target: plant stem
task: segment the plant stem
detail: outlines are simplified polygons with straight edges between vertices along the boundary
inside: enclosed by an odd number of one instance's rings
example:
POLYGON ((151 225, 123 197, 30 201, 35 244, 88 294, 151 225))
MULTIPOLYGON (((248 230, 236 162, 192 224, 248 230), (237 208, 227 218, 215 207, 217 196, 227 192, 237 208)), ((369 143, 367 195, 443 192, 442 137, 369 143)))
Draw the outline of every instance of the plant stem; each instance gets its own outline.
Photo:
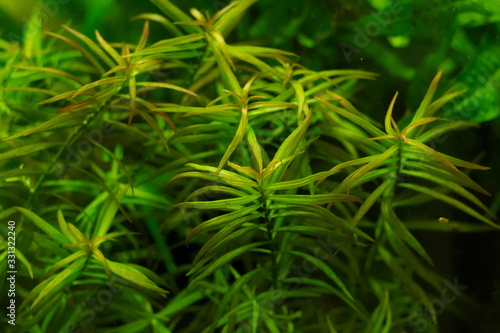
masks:
MULTIPOLYGON (((70 137, 61 147, 51 161, 50 165, 40 177, 35 184, 33 188, 30 192, 28 199, 23 207, 31 211, 32 204, 35 197, 39 189, 43 184, 48 176, 54 168, 66 148, 72 144, 75 140, 79 138, 81 134, 89 124, 97 115, 99 111, 91 115, 83 125, 74 133, 70 137)), ((31 232, 26 232, 24 238, 19 242, 19 246, 22 251, 26 251, 27 247, 31 241, 31 232)), ((20 218, 20 223, 24 223, 25 217, 23 214, 20 218)))
POLYGON ((277 244, 273 236, 273 225, 270 217, 269 216, 269 210, 267 206, 267 196, 261 192, 260 202, 262 203, 262 207, 264 211, 264 222, 266 225, 268 238, 270 242, 270 246, 272 265, 272 269, 273 285, 274 289, 278 290, 278 267, 277 263, 276 254, 278 250, 277 248, 277 244))

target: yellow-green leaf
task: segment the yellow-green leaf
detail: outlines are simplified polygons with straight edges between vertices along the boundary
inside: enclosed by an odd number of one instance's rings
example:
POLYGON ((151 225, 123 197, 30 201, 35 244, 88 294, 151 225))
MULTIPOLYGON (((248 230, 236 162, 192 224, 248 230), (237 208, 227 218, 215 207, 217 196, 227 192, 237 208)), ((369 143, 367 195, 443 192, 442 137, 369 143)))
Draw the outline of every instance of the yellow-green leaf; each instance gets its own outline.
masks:
POLYGON ((43 143, 39 143, 21 146, 21 147, 14 149, 4 153, 0 153, 0 161, 5 160, 16 157, 34 153, 35 152, 48 149, 54 147, 58 146, 63 144, 63 142, 45 142, 43 143))
POLYGON ((61 245, 67 245, 70 241, 64 234, 60 232, 56 229, 49 223, 41 218, 36 214, 30 211, 23 207, 16 207, 14 208, 24 215, 31 221, 36 225, 49 236, 61 245))
POLYGON ((72 29, 65 25, 61 26, 68 31, 82 41, 97 55, 111 68, 115 67, 116 65, 111 59, 108 55, 105 54, 102 50, 96 43, 86 36, 72 29))
POLYGON ((137 286, 144 288, 157 293, 164 297, 169 293, 168 291, 163 289, 159 287, 145 275, 136 269, 126 264, 116 262, 106 259, 108 265, 110 269, 113 273, 130 282, 131 282, 137 286))
POLYGON ((68 267, 58 274, 42 289, 35 300, 31 306, 33 308, 41 301, 47 296, 56 292, 61 289, 75 279, 83 267, 87 259, 85 258, 80 258, 68 267))

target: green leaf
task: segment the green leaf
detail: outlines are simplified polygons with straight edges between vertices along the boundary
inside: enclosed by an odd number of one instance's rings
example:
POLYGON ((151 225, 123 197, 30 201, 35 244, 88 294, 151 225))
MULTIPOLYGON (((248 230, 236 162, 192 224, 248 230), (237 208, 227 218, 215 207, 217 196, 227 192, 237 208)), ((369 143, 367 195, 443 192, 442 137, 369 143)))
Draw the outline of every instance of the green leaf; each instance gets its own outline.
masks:
POLYGON ((320 180, 332 175, 340 171, 339 169, 332 171, 327 171, 321 172, 298 179, 291 180, 287 181, 279 182, 265 186, 265 189, 272 191, 290 189, 301 187, 320 180))
POLYGON ((371 193, 367 199, 365 199, 361 206, 357 211, 355 215, 352 219, 352 222, 355 226, 360 221, 369 210, 378 200, 385 192, 387 190, 388 190, 392 183, 393 182, 389 180, 387 180, 379 186, 374 190, 371 193))
POLYGON ((283 253, 289 253, 300 257, 308 261, 324 272, 341 290, 350 300, 354 301, 354 299, 343 283, 329 265, 323 261, 312 255, 298 251, 280 251, 283 253))
MULTIPOLYGON (((449 105, 444 111, 445 117, 453 119, 470 121, 476 123, 481 123, 493 120, 499 117, 500 113, 500 103, 498 83, 500 79, 500 60, 498 56, 500 50, 500 46, 489 43, 487 47, 483 47, 467 64, 461 73, 455 79, 451 84, 458 82, 466 89, 466 92, 449 105)), ((495 5, 491 4, 491 7, 498 7, 498 3, 495 5)))
POLYGON ((213 29, 219 30, 222 34, 226 35, 229 33, 230 29, 241 17, 249 7, 258 0, 241 0, 237 2, 235 6, 225 13, 218 19, 214 25, 213 29))
MULTIPOLYGON (((259 215, 249 215, 238 218, 233 217, 226 226, 209 239, 203 246, 197 254, 193 261, 194 265, 207 254, 222 243, 231 240, 231 238, 235 238, 235 230, 244 224, 260 217, 260 213, 259 215)), ((257 227, 261 227, 258 225, 248 227, 246 231, 250 231, 257 227)), ((194 232, 193 230, 188 237, 194 232)))
POLYGON ((500 226, 496 224, 473 209, 461 202, 442 193, 437 192, 431 189, 419 185, 403 183, 398 185, 407 188, 419 192, 426 194, 434 198, 445 202, 451 205, 473 217, 495 228, 500 229, 500 226))
POLYGON ((352 109, 349 111, 345 109, 339 107, 319 97, 315 97, 319 102, 328 108, 346 118, 358 126, 362 128, 370 135, 374 137, 384 136, 386 134, 367 120, 362 117, 356 112, 355 114, 352 109))
POLYGON ((262 160, 262 152, 261 150, 262 148, 257 141, 257 139, 253 130, 252 126, 248 125, 247 130, 247 137, 248 145, 252 154, 253 161, 257 163, 258 171, 261 172, 263 167, 262 160))
POLYGON ((158 316, 164 316, 166 317, 171 316, 189 307, 193 304, 197 303, 206 297, 207 294, 210 295, 210 291, 206 290, 195 290, 191 292, 188 292, 187 289, 183 289, 177 294, 176 294, 174 298, 170 300, 167 305, 158 312, 157 313, 158 316))
POLYGON ((383 162, 388 159, 398 150, 398 146, 394 145, 383 153, 378 155, 372 160, 369 163, 358 169, 356 171, 349 175, 349 179, 346 184, 347 192, 349 193, 350 188, 355 181, 365 174, 371 170, 375 168, 383 162))
POLYGON ((116 262, 106 259, 106 261, 110 269, 113 273, 130 282, 131 282, 137 286, 144 288, 157 293, 164 297, 169 293, 169 292, 159 287, 145 275, 136 269, 126 264, 116 262))
POLYGON ((98 56, 110 67, 108 68, 114 68, 116 65, 108 55, 104 52, 102 50, 96 43, 86 36, 72 29, 65 25, 62 25, 62 27, 79 39, 83 42, 98 56))
POLYGON ((240 166, 236 164, 229 161, 227 161, 228 166, 229 166, 240 173, 243 174, 248 177, 254 179, 252 180, 260 181, 260 175, 254 169, 250 167, 246 167, 240 166))
MULTIPOLYGON (((301 235, 307 235, 315 237, 325 237, 326 234, 334 241, 340 243, 354 243, 352 238, 347 237, 342 233, 333 231, 330 229, 308 225, 296 225, 294 226, 286 226, 280 227, 275 230, 277 232, 292 232, 297 233, 301 235)), ((274 215, 274 214, 270 217, 276 217, 282 214, 274 215)), ((293 212, 286 212, 285 215, 289 213, 295 213, 293 212)), ((314 215, 312 213, 311 219, 314 215)))
POLYGON ((488 232, 492 231, 496 229, 488 225, 473 223, 469 223, 460 221, 451 221, 447 223, 440 223, 435 219, 430 220, 422 220, 406 221, 405 224, 408 229, 413 230, 420 230, 438 232, 455 232, 462 233, 483 232, 488 232))
POLYGON ((255 194, 253 195, 249 195, 245 197, 239 198, 232 198, 221 200, 207 201, 189 202, 185 202, 175 205, 177 207, 184 207, 200 209, 237 209, 236 207, 250 203, 259 199, 261 195, 259 194, 255 194))
POLYGON ((241 53, 250 54, 259 57, 276 58, 279 56, 284 56, 299 57, 296 54, 286 51, 278 49, 258 46, 244 45, 231 45, 230 48, 240 51, 241 53))
POLYGON ((218 305, 216 313, 212 322, 212 326, 211 333, 219 326, 217 324, 219 319, 226 310, 227 307, 234 298, 234 297, 240 293, 242 288, 246 287, 250 281, 259 275, 266 274, 268 273, 269 267, 263 267, 257 268, 237 278, 231 287, 224 295, 220 301, 218 305))
POLYGON ((0 161, 5 160, 16 157, 34 153, 35 152, 48 149, 54 147, 64 144, 63 142, 46 142, 42 143, 39 143, 27 145, 25 145, 19 148, 13 149, 9 151, 4 153, 0 153, 0 161))
POLYGON ((296 97, 297 95, 298 109, 298 119, 302 119, 303 110, 305 105, 306 100, 305 93, 303 87, 299 82, 292 80, 291 83, 295 91, 296 97))
POLYGON ((67 78, 81 85, 85 85, 84 84, 81 80, 74 76, 68 73, 58 69, 54 68, 45 67, 27 66, 19 65, 15 65, 11 67, 27 70, 30 70, 36 72, 43 72, 48 73, 67 78))
POLYGON ((142 51, 140 50, 144 49, 147 44, 149 36, 150 30, 150 25, 148 20, 146 20, 144 24, 142 34, 140 39, 137 45, 135 52, 142 51))
POLYGON ((421 170, 438 175, 461 185, 477 191, 486 195, 491 195, 468 176, 454 167, 455 165, 477 169, 488 169, 478 165, 447 156, 447 155, 435 152, 431 152, 428 154, 422 154, 422 151, 413 151, 405 149, 405 154, 407 158, 412 158, 414 167, 421 170), (439 154, 439 158, 432 158, 434 153, 439 154), (441 159, 446 159, 447 164, 441 162, 441 159))
POLYGON ((215 174, 219 174, 222 169, 232 154, 236 149, 243 139, 246 133, 246 129, 248 122, 248 115, 246 107, 242 109, 242 113, 240 122, 236 131, 236 133, 233 139, 226 150, 219 164, 215 174))
POLYGON ((312 205, 300 205, 270 205, 270 209, 276 209, 295 210, 299 211, 312 213, 316 215, 324 221, 337 227, 342 230, 346 229, 355 234, 361 237, 370 241, 374 241, 371 237, 346 220, 337 216, 333 213, 327 209, 320 206, 312 205))
POLYGON ((290 162, 297 154, 296 150, 305 135, 312 118, 312 111, 309 111, 306 115, 305 119, 301 121, 300 125, 285 139, 274 156, 272 161, 263 173, 264 183, 264 187, 266 187, 270 184, 276 183, 282 176, 286 166, 285 161, 290 162), (274 162, 277 165, 270 165, 274 162), (272 166, 271 170, 268 169, 272 166))
MULTIPOLYGON (((465 92, 465 90, 455 91, 449 90, 449 91, 439 98, 433 102, 431 104, 428 108, 427 112, 426 112, 428 117, 432 116, 433 115, 445 105, 465 92)), ((445 116, 445 118, 450 119, 454 119, 456 118, 445 116)))
MULTIPOLYGON (((257 204, 236 211, 221 215, 217 216, 202 223, 196 227, 188 234, 187 239, 188 243, 192 237, 201 232, 210 229, 215 228, 227 223, 231 223, 231 225, 237 225, 241 218, 244 219, 240 221, 248 221, 252 220, 261 216, 261 214, 254 214, 251 216, 247 216, 247 215, 257 211, 262 204, 257 204)), ((219 239, 213 237, 215 239, 204 245, 210 244, 219 239)), ((205 250, 201 249, 197 257, 202 254, 205 250)))
POLYGON ((109 265, 108 266, 107 260, 104 255, 99 249, 95 248, 93 248, 92 251, 92 257, 98 261, 103 267, 106 275, 107 275, 109 281, 113 281, 109 265))
POLYGON ((126 65, 126 63, 124 59, 118 53, 108 42, 104 40, 98 31, 96 29, 95 34, 97 39, 102 48, 109 54, 118 65, 126 65))
POLYGON ((62 35, 51 32, 44 32, 49 35, 57 38, 65 42, 81 53, 98 71, 101 74, 105 72, 101 65, 96 59, 96 58, 76 42, 62 35))
POLYGON ((386 250, 380 246, 378 250, 383 260, 392 271, 397 275, 413 294, 417 296, 422 304, 426 306, 434 322, 436 322, 436 313, 433 304, 429 300, 424 290, 406 273, 404 268, 402 267, 396 262, 394 257, 386 250))
MULTIPOLYGON (((216 179, 236 187, 248 189, 254 193, 258 193, 254 190, 250 188, 255 187, 259 185, 254 181, 242 176, 232 172, 224 170, 221 170, 218 175, 214 175, 216 179)), ((192 167, 199 171, 203 171, 213 173, 217 172, 217 168, 209 166, 205 166, 193 163, 189 163, 185 165, 191 167, 192 167)))
POLYGON ((242 92, 242 89, 231 67, 229 61, 228 63, 227 58, 224 54, 223 50, 217 41, 212 38, 208 39, 210 47, 214 54, 219 67, 219 72, 222 79, 226 88, 236 94, 241 96, 242 92))
POLYGON ((434 78, 429 87, 427 92, 422 101, 419 107, 415 113, 412 119, 412 123, 413 122, 428 115, 428 110, 429 106, 431 103, 437 88, 437 86, 442 75, 442 71, 439 71, 434 78))
POLYGON ((256 57, 253 56, 249 54, 243 52, 239 52, 237 48, 228 45, 227 48, 229 55, 237 59, 239 59, 243 61, 253 65, 260 70, 264 72, 267 72, 272 73, 276 75, 280 74, 274 69, 266 63, 256 57))
POLYGON ((79 251, 74 253, 61 260, 56 263, 46 272, 45 276, 49 276, 56 271, 62 268, 67 266, 71 263, 87 255, 87 251, 81 250, 79 251))
MULTIPOLYGON (((351 298, 347 297, 345 293, 340 290, 336 288, 328 281, 323 281, 325 280, 304 277, 300 277, 300 283, 305 285, 309 285, 316 286, 323 289, 340 298, 361 316, 366 318, 366 313, 360 307, 354 299, 354 302, 351 298)), ((296 283, 294 277, 289 278, 284 280, 292 283, 296 283)))
POLYGON ((344 194, 319 194, 317 195, 272 195, 268 198, 272 200, 272 201, 285 203, 290 204, 322 205, 328 203, 334 202, 345 201, 353 201, 361 203, 363 202, 361 199, 355 196, 344 194))
POLYGON ((445 123, 434 127, 426 131, 416 138, 416 141, 424 143, 433 140, 436 136, 438 138, 442 135, 447 132, 453 131, 465 127, 478 127, 478 125, 470 122, 464 121, 456 121, 449 123, 445 123))
POLYGON ((393 126, 392 122, 394 122, 392 115, 393 108, 398 95, 397 91, 391 102, 387 112, 386 115, 384 123, 385 130, 388 135, 395 135, 397 128, 395 124, 396 128, 393 128, 393 126))
POLYGON ((278 150, 275 155, 273 159, 279 160, 283 160, 294 155, 299 144, 303 137, 304 137, 310 123, 312 116, 312 111, 306 114, 306 117, 294 131, 287 137, 278 150))
POLYGON ((179 86, 167 83, 159 82, 137 82, 136 84, 137 86, 152 87, 169 89, 178 91, 186 93, 196 97, 200 97, 197 94, 189 90, 179 86))
POLYGON ((173 35, 178 36, 182 35, 182 33, 179 29, 178 27, 171 23, 168 19, 163 16, 159 14, 153 13, 143 13, 145 14, 140 14, 133 17, 129 20, 143 19, 152 21, 160 23, 163 27, 173 34, 173 35))
POLYGON ((366 325, 365 333, 371 333, 376 332, 385 333, 389 333, 392 324, 391 319, 391 311, 389 303, 389 292, 385 289, 385 297, 377 307, 373 313, 369 321, 366 325))
MULTIPOLYGON (((466 175, 455 167, 455 161, 460 164, 460 160, 449 157, 439 153, 431 148, 421 143, 411 139, 408 139, 408 143, 416 148, 420 151, 421 156, 418 157, 422 158, 422 156, 424 160, 434 159, 436 161, 440 162, 447 171, 455 176, 465 183, 467 183, 469 187, 483 193, 488 194, 488 193, 466 175)), ((474 164, 466 162, 472 166, 474 164)))
POLYGON ((187 113, 186 116, 197 115, 211 113, 215 113, 223 111, 234 110, 239 110, 242 108, 237 105, 232 103, 227 104, 215 105, 204 107, 179 106, 175 105, 171 105, 167 107, 158 107, 152 111, 163 112, 187 113))
POLYGON ((136 109, 137 113, 153 128, 160 138, 161 141, 165 149, 169 152, 170 150, 167 139, 166 138, 164 132, 153 117, 147 113, 139 109, 136 109))
POLYGON ((494 218, 494 214, 475 196, 471 193, 455 182, 447 180, 443 178, 434 175, 429 172, 409 170, 402 170, 402 173, 405 174, 417 177, 431 181, 435 183, 443 186, 451 190, 456 193, 469 200, 475 204, 492 217, 494 218))
MULTIPOLYGON (((431 285, 437 290, 442 289, 442 278, 436 273, 415 256, 399 237, 397 237, 393 231, 386 227, 387 232, 387 236, 391 245, 396 253, 405 260, 405 261, 422 279, 426 281, 431 285)), ((436 221, 434 222, 440 224, 436 221)))
POLYGON ((220 186, 214 185, 216 186, 206 186, 199 189, 191 193, 185 200, 187 202, 193 198, 195 198, 199 196, 203 197, 204 196, 214 197, 219 194, 226 194, 237 197, 243 197, 248 195, 247 193, 238 190, 228 186, 220 186))
POLYGON ((201 280, 209 276, 216 270, 222 266, 226 264, 238 256, 242 254, 246 253, 255 248, 269 243, 267 240, 262 242, 257 242, 245 245, 229 252, 222 256, 214 262, 208 267, 201 274, 196 277, 191 281, 191 285, 192 285, 201 280))
POLYGON ((15 134, 2 140, 2 141, 6 141, 33 134, 36 133, 45 132, 50 130, 56 127, 58 127, 62 124, 69 122, 75 119, 83 118, 86 115, 90 114, 91 112, 89 109, 84 111, 80 111, 62 114, 43 123, 37 126, 26 129, 15 134))
MULTIPOLYGON (((242 243, 242 236, 261 227, 260 225, 253 225, 244 227, 232 232, 231 234, 224 238, 219 241, 217 240, 212 243, 207 251, 204 256, 200 258, 200 260, 195 263, 193 268, 186 274, 187 276, 192 275, 198 275, 200 271, 205 271, 203 270, 207 267, 203 267, 204 265, 215 257, 225 254, 229 249, 240 246, 242 243)), ((235 227, 235 228, 255 218, 250 216, 239 219, 227 226, 235 227)))
POLYGON ((101 85, 110 85, 115 83, 124 82, 125 77, 124 79, 123 75, 118 77, 114 77, 101 79, 83 86, 77 90, 71 95, 70 99, 72 99, 79 95, 83 92, 94 88, 101 85))
MULTIPOLYGON (((186 14, 176 6, 172 2, 168 0, 150 0, 153 4, 157 6, 167 17, 174 21, 178 21, 182 22, 191 21, 191 17, 186 14)), ((200 33, 204 31, 198 26, 184 25, 180 27, 187 32, 192 34, 195 33, 200 33)))
POLYGON ((15 251, 16 259, 19 259, 26 267, 31 278, 32 280, 33 278, 33 272, 32 267, 30 263, 20 250, 17 247, 15 251))
POLYGON ((11 207, 11 208, 6 209, 0 212, 0 219, 5 219, 10 216, 14 214, 17 211, 15 207, 11 207))
POLYGON ((0 178, 20 177, 32 175, 36 175, 43 174, 44 171, 40 169, 35 169, 21 168, 23 169, 18 168, 18 169, 9 170, 9 171, 0 172, 0 178))
POLYGON ((47 222, 34 213, 22 207, 15 207, 15 209, 27 217, 31 221, 36 225, 49 236, 61 245, 65 245, 70 243, 70 241, 64 234, 60 232, 47 222))
POLYGON ((111 195, 110 195, 102 206, 97 219, 97 223, 94 230, 93 237, 105 236, 112 225, 116 214, 119 208, 120 201, 125 195, 130 185, 122 185, 115 191, 117 192, 116 197, 111 195))
POLYGON ((55 293, 71 282, 72 280, 76 278, 84 266, 87 259, 85 258, 80 258, 68 267, 58 274, 42 289, 35 300, 31 306, 33 308, 41 301, 46 297, 55 293))
POLYGON ((433 264, 432 260, 425 250, 418 241, 408 230, 405 226, 399 219, 391 206, 390 197, 387 197, 383 199, 381 206, 381 211, 383 216, 387 221, 395 233, 421 255, 428 263, 433 264))

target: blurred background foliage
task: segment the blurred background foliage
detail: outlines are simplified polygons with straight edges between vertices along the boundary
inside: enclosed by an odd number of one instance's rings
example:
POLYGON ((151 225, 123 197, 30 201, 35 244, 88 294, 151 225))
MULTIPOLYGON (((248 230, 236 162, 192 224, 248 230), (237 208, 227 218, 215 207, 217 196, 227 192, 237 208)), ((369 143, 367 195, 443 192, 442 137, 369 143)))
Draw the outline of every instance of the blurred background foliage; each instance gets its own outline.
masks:
MULTIPOLYGON (((360 91, 351 100, 358 108, 381 120, 395 91, 400 93, 397 109, 407 111, 394 115, 396 119, 404 118, 417 108, 430 80, 438 70, 445 69, 439 95, 457 83, 468 91, 447 107, 446 116, 459 120, 467 120, 478 123, 481 128, 461 131, 448 136, 445 141, 439 143, 441 151, 458 157, 475 156, 475 162, 491 167, 490 171, 473 175, 493 196, 483 199, 496 215, 500 207, 500 156, 498 149, 500 138, 500 2, 496 0, 441 1, 437 0, 402 1, 379 0, 288 0, 284 1, 260 0, 250 10, 227 41, 247 41, 296 53, 304 66, 315 70, 349 68, 377 72, 380 76, 376 81, 362 81, 354 87, 360 91)), ((33 11, 40 10, 47 18, 42 22, 43 30, 59 31, 61 24, 68 24, 90 37, 95 30, 101 31, 106 39, 118 42, 139 40, 143 21, 129 21, 132 17, 141 13, 158 13, 157 7, 147 1, 109 0, 0 0, 0 39, 23 43, 22 37, 30 27, 26 25, 33 11)), ((469 286, 468 292, 481 301, 500 306, 500 266, 498 260, 500 253, 500 237, 498 232, 467 234, 426 233, 420 238, 438 267, 447 267, 449 273, 461 277, 461 282, 469 286)), ((226 6, 230 0, 178 0, 173 2, 186 11, 192 7, 206 10, 212 14, 226 6)), ((151 29, 150 43, 169 37, 163 29, 151 29)), ((10 55, 0 46, 0 66, 4 67, 10 55)))
MULTIPOLYGON (((500 4, 495 0, 442 1, 438 0, 402 1, 378 0, 327 0, 309 1, 291 0, 285 1, 259 0, 250 10, 232 36, 233 40, 241 42, 247 41, 294 52, 300 56, 301 65, 314 70, 329 68, 352 68, 369 70, 380 74, 380 79, 373 83, 368 82, 370 93, 357 103, 380 106, 371 109, 374 114, 381 112, 392 96, 392 91, 399 91, 404 95, 407 108, 415 109, 426 89, 426 83, 440 68, 445 70, 447 86, 442 87, 443 91, 458 82, 469 92, 448 108, 447 116, 481 123, 497 119, 500 113, 499 93, 500 89, 500 4)), ((104 31, 108 40, 121 41, 137 40, 140 36, 142 22, 129 20, 140 13, 158 11, 151 2, 116 0, 26 0, 18 1, 0 0, 0 32, 4 31, 3 38, 8 40, 22 35, 33 9, 40 8, 47 18, 47 22, 42 22, 44 30, 57 31, 61 24, 71 23, 73 28, 92 37, 95 30, 104 31)), ((230 0, 184 0, 173 2, 186 12, 192 7, 205 9, 212 14, 229 4, 230 0)), ((160 29, 153 29, 149 42, 157 41, 165 37, 160 29)))

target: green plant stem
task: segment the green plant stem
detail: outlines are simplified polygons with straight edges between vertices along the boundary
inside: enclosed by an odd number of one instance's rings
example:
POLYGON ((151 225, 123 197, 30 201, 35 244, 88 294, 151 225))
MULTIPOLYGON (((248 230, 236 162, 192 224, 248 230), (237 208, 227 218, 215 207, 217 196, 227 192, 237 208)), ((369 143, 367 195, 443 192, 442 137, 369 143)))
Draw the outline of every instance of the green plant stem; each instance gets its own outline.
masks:
POLYGON ((276 258, 278 249, 276 248, 277 244, 273 236, 273 225, 270 217, 269 216, 269 210, 267 206, 267 196, 263 193, 260 198, 260 202, 262 203, 262 207, 264 212, 264 222, 266 225, 268 238, 270 242, 270 246, 272 265, 272 269, 273 285, 274 289, 278 290, 278 271, 277 260, 276 258))
MULTIPOLYGON (((51 164, 40 177, 33 188, 30 192, 29 196, 24 208, 31 210, 34 198, 40 188, 59 160, 65 149, 73 143, 81 134, 90 123, 97 115, 100 112, 98 111, 88 119, 86 123, 81 126, 75 133, 69 137, 56 154, 53 158, 51 164)), ((19 242, 19 246, 22 251, 26 250, 31 241, 32 231, 24 233, 25 237, 22 238, 19 242)), ((25 216, 21 214, 20 221, 21 226, 24 222, 25 216)))
MULTIPOLYGON (((103 103, 99 109, 90 116, 80 128, 69 137, 53 158, 51 163, 49 167, 45 171, 37 181, 35 185, 31 191, 27 201, 24 207, 29 210, 31 210, 34 198, 37 193, 39 189, 45 181, 47 177, 53 170, 60 158, 66 148, 71 145, 80 137, 83 132, 97 116, 101 111, 107 103, 109 99, 103 103)), ((20 243, 21 248, 24 250, 31 240, 31 233, 28 233, 20 243)), ((21 225, 24 221, 25 216, 23 214, 20 221, 21 225)))
POLYGON ((400 141, 398 149, 398 157, 396 173, 396 183, 400 176, 401 178, 403 167, 404 169, 403 160, 403 156, 404 142, 402 141, 400 141))
POLYGON ((36 193, 55 166, 59 160, 60 157, 66 148, 72 144, 78 139, 81 134, 95 117, 96 117, 99 112, 95 112, 89 119, 87 119, 86 123, 81 126, 63 145, 56 154, 53 159, 50 165, 38 180, 31 192, 27 202, 25 208, 29 209, 32 203, 34 197, 36 193))
POLYGON ((200 69, 205 58, 208 52, 208 40, 205 44, 203 51, 203 53, 199 58, 199 60, 189 80, 189 83, 187 87, 189 87, 198 79, 197 74, 200 69))

